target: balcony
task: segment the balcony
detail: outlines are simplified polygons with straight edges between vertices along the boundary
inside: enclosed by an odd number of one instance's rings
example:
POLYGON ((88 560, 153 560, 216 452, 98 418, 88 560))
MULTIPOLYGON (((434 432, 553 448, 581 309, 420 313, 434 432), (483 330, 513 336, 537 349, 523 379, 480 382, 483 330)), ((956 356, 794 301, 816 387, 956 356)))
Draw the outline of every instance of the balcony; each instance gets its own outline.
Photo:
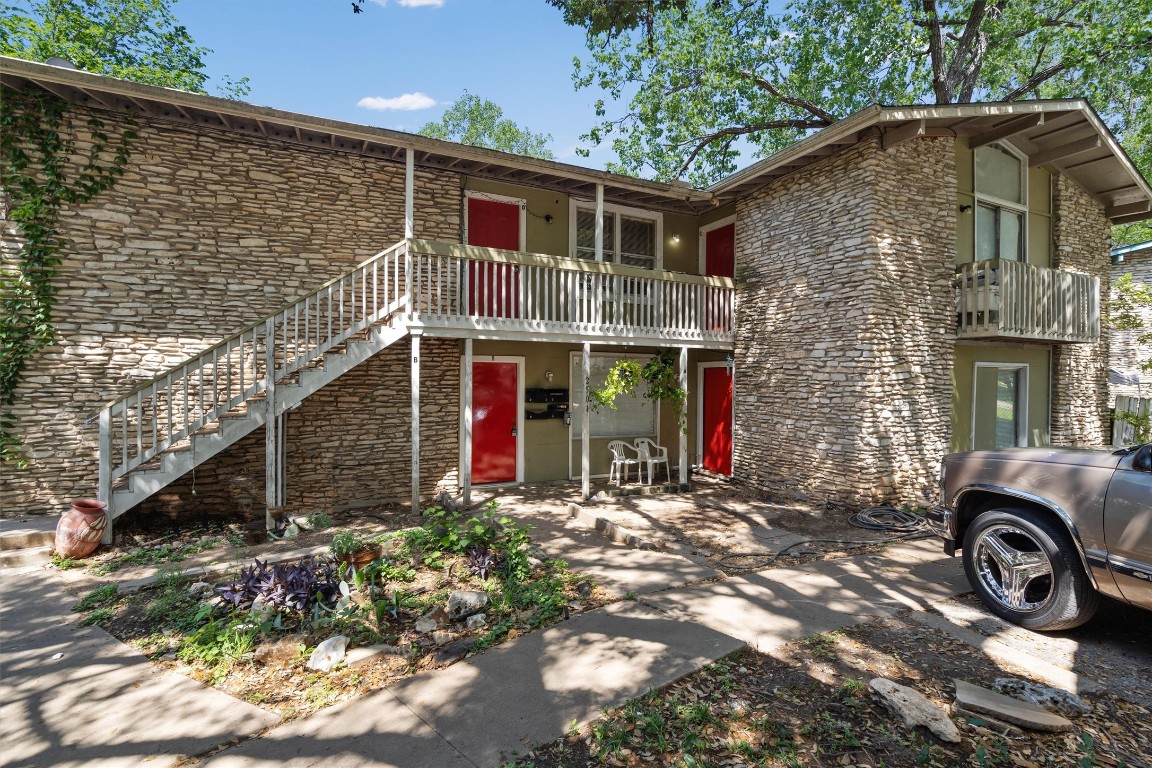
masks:
POLYGON ((669 272, 583 260, 412 239, 406 244, 411 266, 404 269, 411 282, 405 293, 412 298, 406 324, 432 335, 562 342, 568 343, 595 340, 617 344, 674 345, 731 350, 734 342, 734 286, 731 279, 669 272))
POLYGON ((957 337, 963 339, 1021 339, 1060 343, 1089 343, 1100 339, 1100 279, 1088 275, 1034 266, 1010 260, 987 260, 962 265, 958 270, 956 288, 957 337))

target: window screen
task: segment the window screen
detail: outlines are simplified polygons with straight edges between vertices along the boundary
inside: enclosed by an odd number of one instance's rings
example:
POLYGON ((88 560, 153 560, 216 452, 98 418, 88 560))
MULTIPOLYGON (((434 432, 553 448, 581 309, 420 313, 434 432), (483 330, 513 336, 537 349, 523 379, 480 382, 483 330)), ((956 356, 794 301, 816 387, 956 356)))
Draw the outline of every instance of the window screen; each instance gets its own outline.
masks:
POLYGON ((977 192, 1010 202, 1023 203, 1022 162, 1008 151, 996 146, 979 147, 975 152, 975 180, 977 192))
MULTIPOLYGON (((616 411, 606 407, 590 412, 590 437, 637 437, 644 436, 655 437, 657 433, 657 404, 638 393, 635 398, 624 395, 615 399, 616 411)), ((584 386, 581 355, 573 353, 572 358, 572 368, 570 400, 572 439, 580 439, 582 435, 582 406, 584 399, 584 386)), ((608 373, 617 360, 632 356, 642 362, 647 362, 647 356, 619 355, 594 355, 590 358, 590 376, 593 388, 602 386, 608 373)), ((641 384, 639 388, 642 393, 644 385, 641 384)))
POLYGON ((649 269, 654 269, 656 258, 656 232, 655 222, 621 216, 620 221, 621 230, 620 245, 621 252, 618 260, 621 264, 649 269))
MULTIPOLYGON (((576 252, 577 258, 595 260, 595 210, 577 209, 576 252)), ((606 261, 613 261, 612 252, 614 241, 614 216, 610 213, 604 213, 604 248, 606 261)))

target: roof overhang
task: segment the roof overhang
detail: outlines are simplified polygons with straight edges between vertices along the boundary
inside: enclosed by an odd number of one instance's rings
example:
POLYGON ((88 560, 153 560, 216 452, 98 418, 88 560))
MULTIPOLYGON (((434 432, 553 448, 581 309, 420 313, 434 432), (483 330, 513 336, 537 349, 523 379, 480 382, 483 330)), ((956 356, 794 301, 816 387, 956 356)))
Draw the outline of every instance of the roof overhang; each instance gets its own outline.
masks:
POLYGON ((275 140, 320 149, 354 153, 390 161, 404 161, 406 150, 413 150, 416 167, 451 171, 470 176, 551 190, 578 197, 594 198, 597 185, 603 184, 606 201, 652 209, 693 214, 709 208, 712 195, 683 183, 665 184, 561 163, 520 156, 407 133, 312 116, 168 88, 137 83, 72 69, 0 56, 0 83, 16 90, 40 87, 67 101, 79 105, 275 140))
POLYGON ((920 136, 966 137, 973 148, 997 141, 1009 142, 1028 157, 1029 166, 1047 165, 1072 179, 1105 206, 1107 216, 1115 224, 1152 218, 1152 189, 1091 106, 1085 100, 1048 100, 1040 101, 933 106, 867 107, 728 177, 709 189, 723 202, 741 197, 781 177, 870 137, 877 137, 884 150, 920 136))

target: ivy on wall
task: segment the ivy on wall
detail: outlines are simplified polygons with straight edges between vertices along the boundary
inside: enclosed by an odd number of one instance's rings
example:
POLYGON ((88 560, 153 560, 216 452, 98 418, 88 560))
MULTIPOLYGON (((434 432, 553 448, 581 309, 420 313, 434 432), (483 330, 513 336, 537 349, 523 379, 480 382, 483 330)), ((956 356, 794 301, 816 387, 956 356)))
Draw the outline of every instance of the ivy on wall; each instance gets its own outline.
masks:
POLYGON ((63 207, 85 203, 113 186, 123 173, 128 162, 131 141, 137 136, 131 125, 121 130, 114 143, 105 131, 105 123, 95 116, 88 118, 86 142, 80 146, 69 119, 71 105, 46 91, 19 91, 8 89, 0 100, 0 190, 7 208, 6 216, 24 245, 15 253, 5 253, 0 266, 0 462, 25 466, 13 412, 16 391, 29 361, 56 339, 52 318, 62 243, 59 234, 60 213, 63 207))

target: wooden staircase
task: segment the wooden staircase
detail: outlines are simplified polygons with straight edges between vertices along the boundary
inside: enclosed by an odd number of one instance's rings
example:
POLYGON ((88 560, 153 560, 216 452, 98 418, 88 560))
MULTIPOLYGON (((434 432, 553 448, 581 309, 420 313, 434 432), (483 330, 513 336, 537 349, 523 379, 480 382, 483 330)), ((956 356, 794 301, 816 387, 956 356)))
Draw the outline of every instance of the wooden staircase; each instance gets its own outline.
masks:
MULTIPOLYGON (((411 308, 411 255, 404 241, 370 258, 345 275, 321 286, 318 290, 136 388, 100 410, 100 498, 108 503, 109 524, 104 542, 111 542, 112 521, 262 426, 266 428, 269 450, 276 452, 275 425, 279 417, 328 384, 407 335, 406 312, 411 308)), ((270 469, 278 457, 268 456, 270 469)))

